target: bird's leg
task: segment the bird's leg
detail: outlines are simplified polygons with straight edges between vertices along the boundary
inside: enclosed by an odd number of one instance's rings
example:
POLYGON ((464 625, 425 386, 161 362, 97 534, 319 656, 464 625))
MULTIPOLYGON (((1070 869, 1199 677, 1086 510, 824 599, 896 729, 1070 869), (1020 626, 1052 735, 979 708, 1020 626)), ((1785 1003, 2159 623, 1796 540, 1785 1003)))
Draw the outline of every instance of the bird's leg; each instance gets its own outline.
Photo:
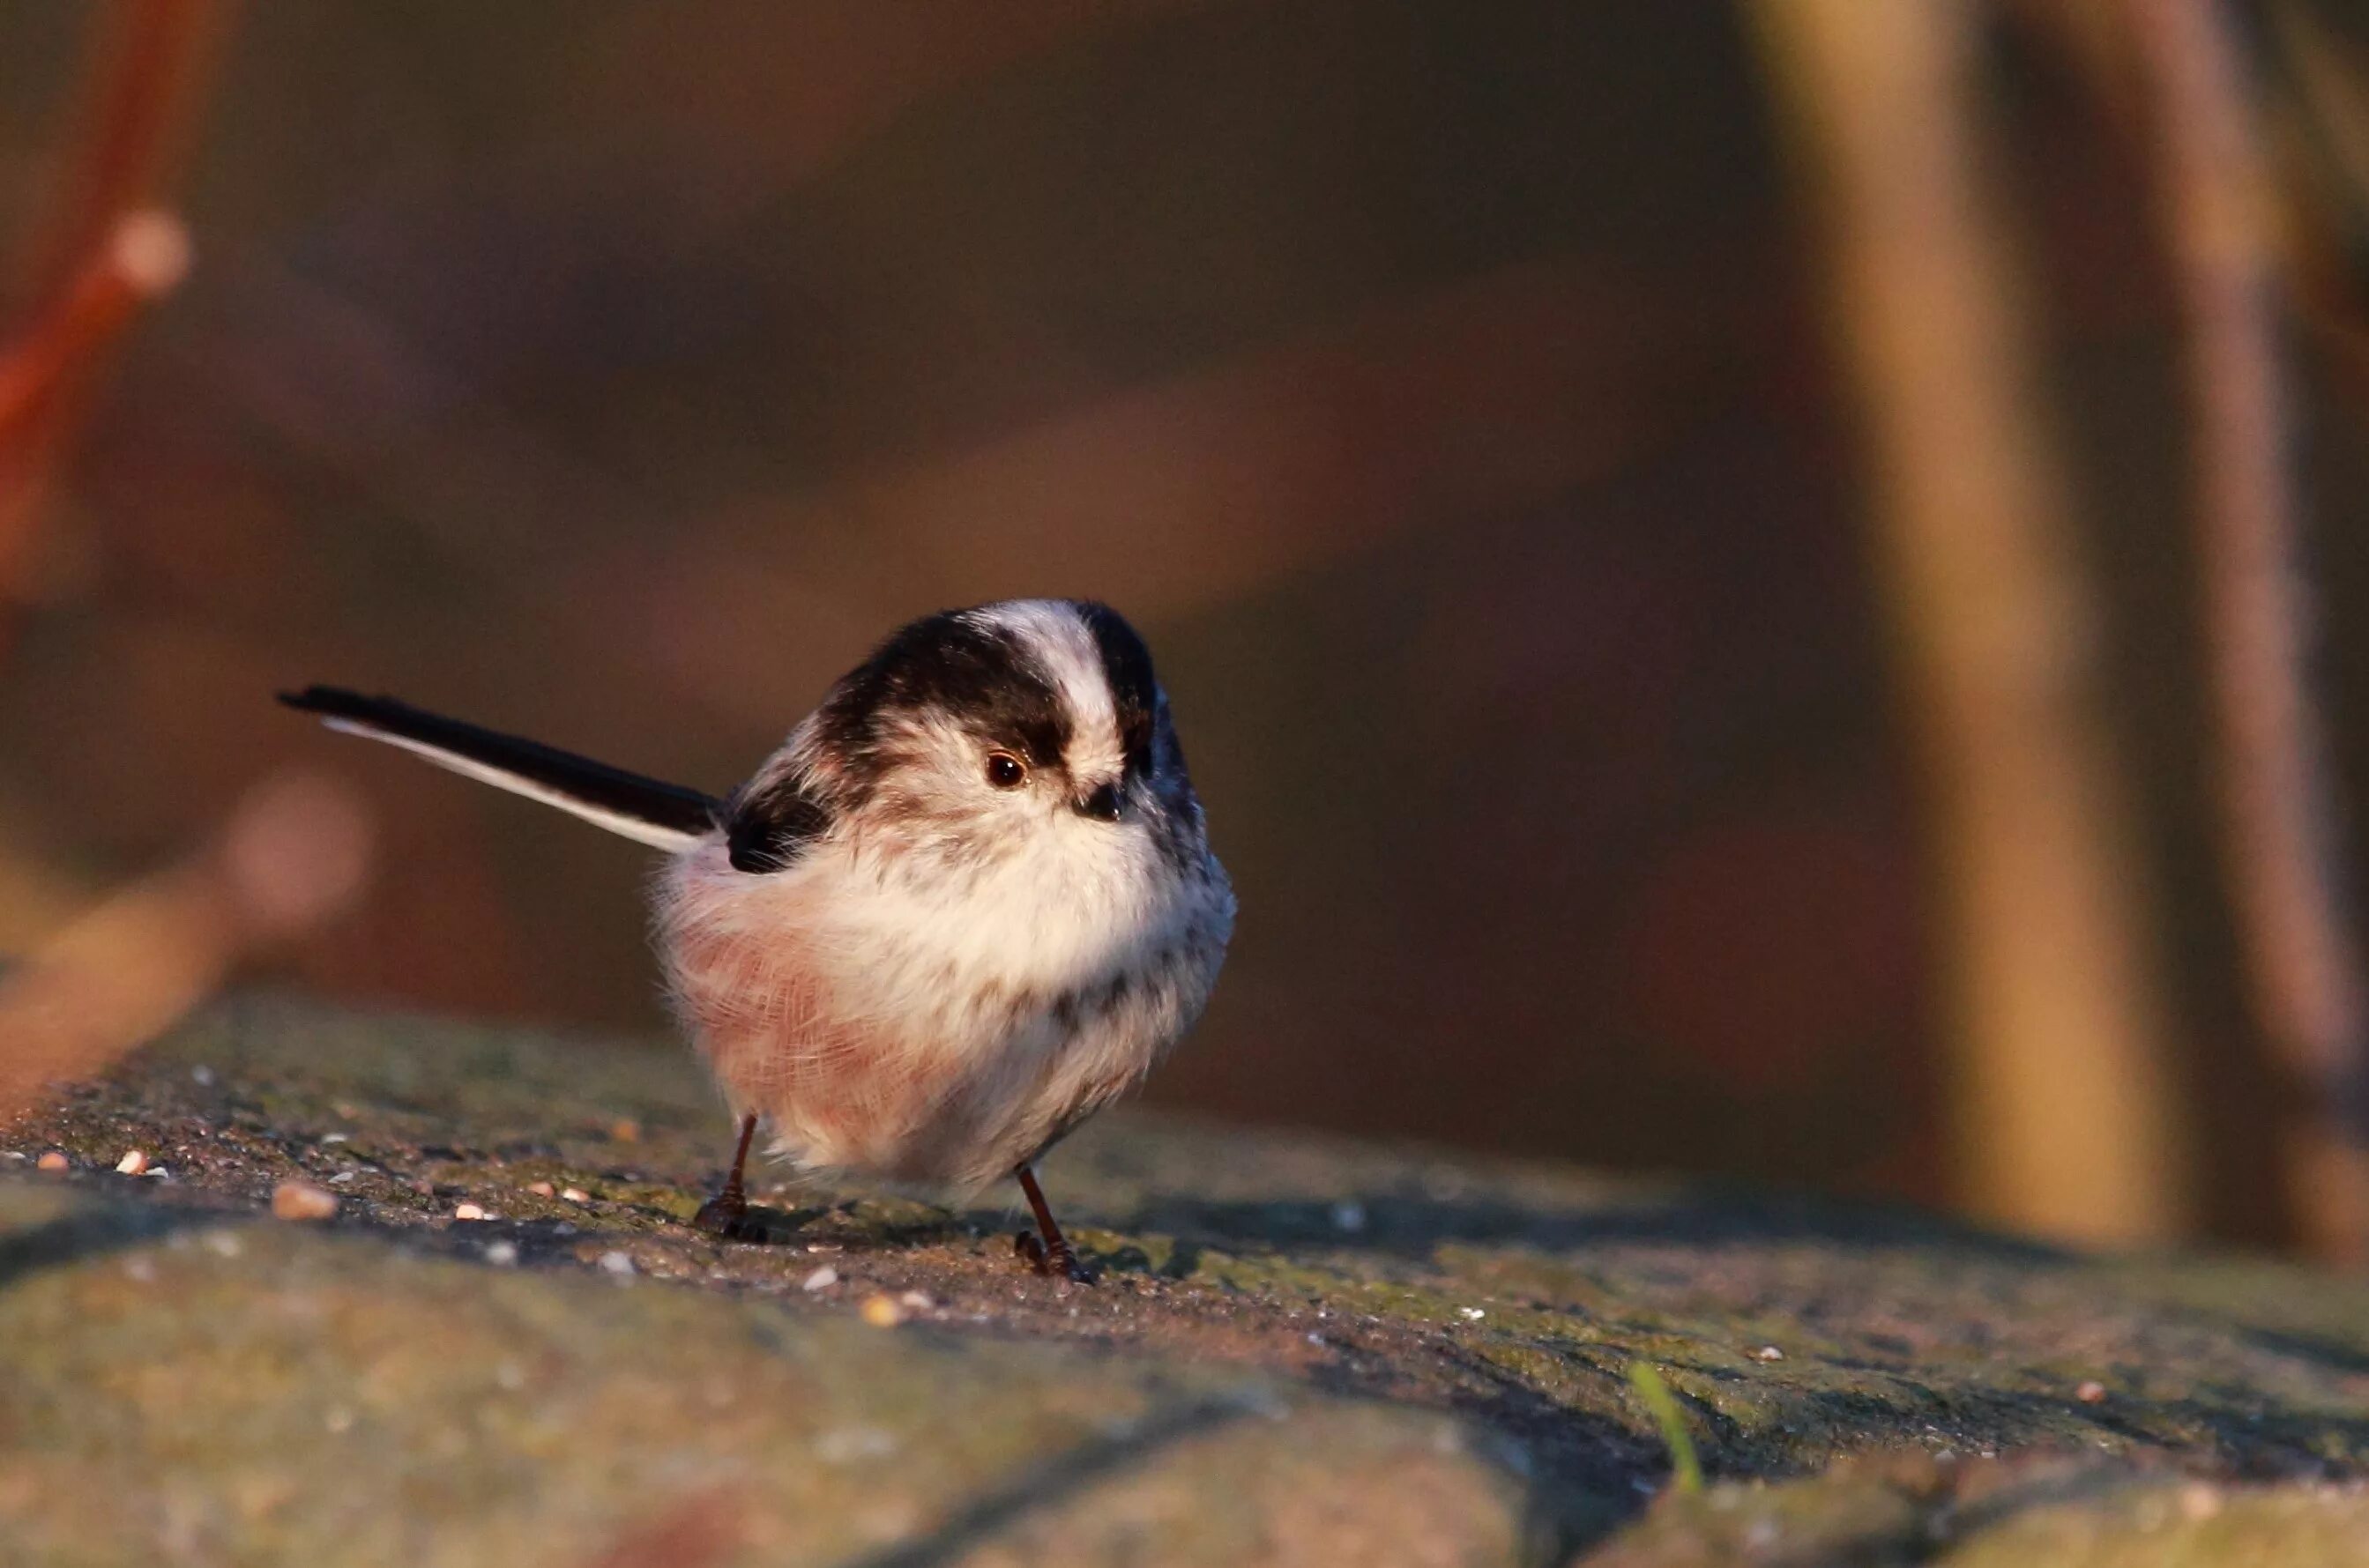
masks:
POLYGON ((1033 1210, 1037 1229, 1035 1233, 1023 1231, 1014 1237, 1015 1251, 1040 1274, 1058 1274, 1081 1283, 1092 1282, 1093 1275, 1082 1266, 1054 1218, 1029 1164, 1016 1167, 1015 1175, 1033 1210))
POLYGON ((744 1168, 758 1119, 753 1113, 743 1116, 734 1158, 721 1189, 700 1208, 692 1221, 694 1227, 730 1240, 764 1240, 763 1228, 750 1224, 745 1193, 744 1168))

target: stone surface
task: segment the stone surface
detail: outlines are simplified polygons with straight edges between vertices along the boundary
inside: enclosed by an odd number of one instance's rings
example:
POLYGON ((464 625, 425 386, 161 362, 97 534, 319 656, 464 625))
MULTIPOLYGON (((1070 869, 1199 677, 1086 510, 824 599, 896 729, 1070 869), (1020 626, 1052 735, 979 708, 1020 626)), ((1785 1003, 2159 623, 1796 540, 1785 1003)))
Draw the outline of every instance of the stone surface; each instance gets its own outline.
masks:
POLYGON ((113 1076, 0 1131, 0 1563, 101 1562, 1056 1563, 2065 1562, 2369 1562, 2369 1288, 2263 1261, 2081 1257, 1918 1217, 1114 1114, 1054 1153, 1047 1187, 1101 1280, 1089 1288, 1021 1273, 1011 1254, 1016 1194, 953 1210, 912 1197, 757 1187, 776 1243, 723 1244, 686 1225, 728 1152, 725 1116, 681 1053, 246 1000, 221 1006, 113 1076), (1669 1448, 1627 1377, 1642 1362, 1672 1387, 1713 1486, 1668 1494, 1669 1448), (326 1222, 274 1221, 273 1189, 296 1180, 338 1197, 326 1222), (116 1173, 136 1147, 163 1175, 116 1173))

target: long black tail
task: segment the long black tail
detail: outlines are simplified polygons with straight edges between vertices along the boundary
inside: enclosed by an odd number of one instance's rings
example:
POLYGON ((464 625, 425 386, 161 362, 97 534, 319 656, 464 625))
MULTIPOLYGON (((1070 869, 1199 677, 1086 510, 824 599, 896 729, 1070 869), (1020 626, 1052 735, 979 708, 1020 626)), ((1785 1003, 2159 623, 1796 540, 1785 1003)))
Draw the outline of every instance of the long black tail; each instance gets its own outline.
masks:
POLYGON ((540 744, 427 712, 388 698, 366 696, 337 687, 313 686, 301 692, 281 693, 279 700, 292 708, 319 715, 329 728, 377 739, 416 753, 439 766, 563 810, 611 831, 657 847, 681 849, 716 827, 723 803, 697 790, 648 778, 540 744))

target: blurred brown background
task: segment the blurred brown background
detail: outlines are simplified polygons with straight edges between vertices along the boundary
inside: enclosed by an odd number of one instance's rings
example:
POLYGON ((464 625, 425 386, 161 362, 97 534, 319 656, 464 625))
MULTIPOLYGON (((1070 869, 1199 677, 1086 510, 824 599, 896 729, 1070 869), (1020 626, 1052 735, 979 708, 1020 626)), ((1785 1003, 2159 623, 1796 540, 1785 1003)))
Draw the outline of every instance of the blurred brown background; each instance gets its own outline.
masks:
MULTIPOLYGON (((1024 593, 1107 597, 1151 639, 1244 913, 1215 1006, 1150 1097, 1223 1115, 1950 1201, 1927 837, 1866 540, 1867 473, 1764 63, 1727 6, 1583 6, 1554 0, 592 5, 309 4, 247 7, 218 46, 174 187, 196 269, 126 340, 50 483, 0 680, 0 827, 67 886, 98 888, 173 854, 276 761, 333 766, 381 808, 382 870, 360 909, 274 960, 277 978, 360 1000, 651 1034, 664 1028, 640 923, 641 850, 404 759, 329 740, 271 705, 273 689, 318 678, 369 687, 712 790, 729 785, 888 627, 924 609, 1024 593)), ((2100 627, 2169 1036, 2162 1063, 2192 1122, 2199 1230, 2259 1243, 2288 1235, 2267 1137, 2279 1096, 2249 1022, 2214 820, 2173 299, 2131 119, 2075 38, 2010 8, 1981 27, 1981 103, 2102 610, 2100 627)), ((2369 455, 2356 380, 2324 336, 2294 334, 2303 497, 2324 600, 2326 694, 2350 819, 2369 817, 2369 455)), ((0 7, 0 233, 31 244, 74 136, 90 10, 0 7)), ((53 905, 0 881, 0 946, 38 941, 53 905)), ((2369 59, 2369 29, 2330 4, 2320 37, 2369 59)))

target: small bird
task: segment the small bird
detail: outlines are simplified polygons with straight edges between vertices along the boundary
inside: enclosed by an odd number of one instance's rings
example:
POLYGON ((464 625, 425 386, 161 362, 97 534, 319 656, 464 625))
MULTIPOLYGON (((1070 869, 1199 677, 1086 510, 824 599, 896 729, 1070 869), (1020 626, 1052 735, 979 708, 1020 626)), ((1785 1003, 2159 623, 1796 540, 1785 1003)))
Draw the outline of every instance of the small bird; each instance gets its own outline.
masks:
POLYGON ((378 739, 666 852, 652 890, 654 937, 675 1013, 711 1068, 738 1123, 730 1173, 695 1222, 730 1239, 761 1239, 746 1201, 744 1168, 760 1121, 772 1132, 773 1153, 803 1171, 870 1176, 967 1193, 1006 1175, 1016 1176, 1036 1221, 1016 1244, 1038 1271, 1087 1278, 1035 1179, 1038 1158, 1083 1119, 1136 1086, 1199 1017, 1222 963, 1236 912, 1145 643, 1119 614, 1093 601, 1030 598, 933 614, 901 628, 835 685, 745 783, 720 799, 380 698, 318 685, 280 699, 338 730, 378 739))

